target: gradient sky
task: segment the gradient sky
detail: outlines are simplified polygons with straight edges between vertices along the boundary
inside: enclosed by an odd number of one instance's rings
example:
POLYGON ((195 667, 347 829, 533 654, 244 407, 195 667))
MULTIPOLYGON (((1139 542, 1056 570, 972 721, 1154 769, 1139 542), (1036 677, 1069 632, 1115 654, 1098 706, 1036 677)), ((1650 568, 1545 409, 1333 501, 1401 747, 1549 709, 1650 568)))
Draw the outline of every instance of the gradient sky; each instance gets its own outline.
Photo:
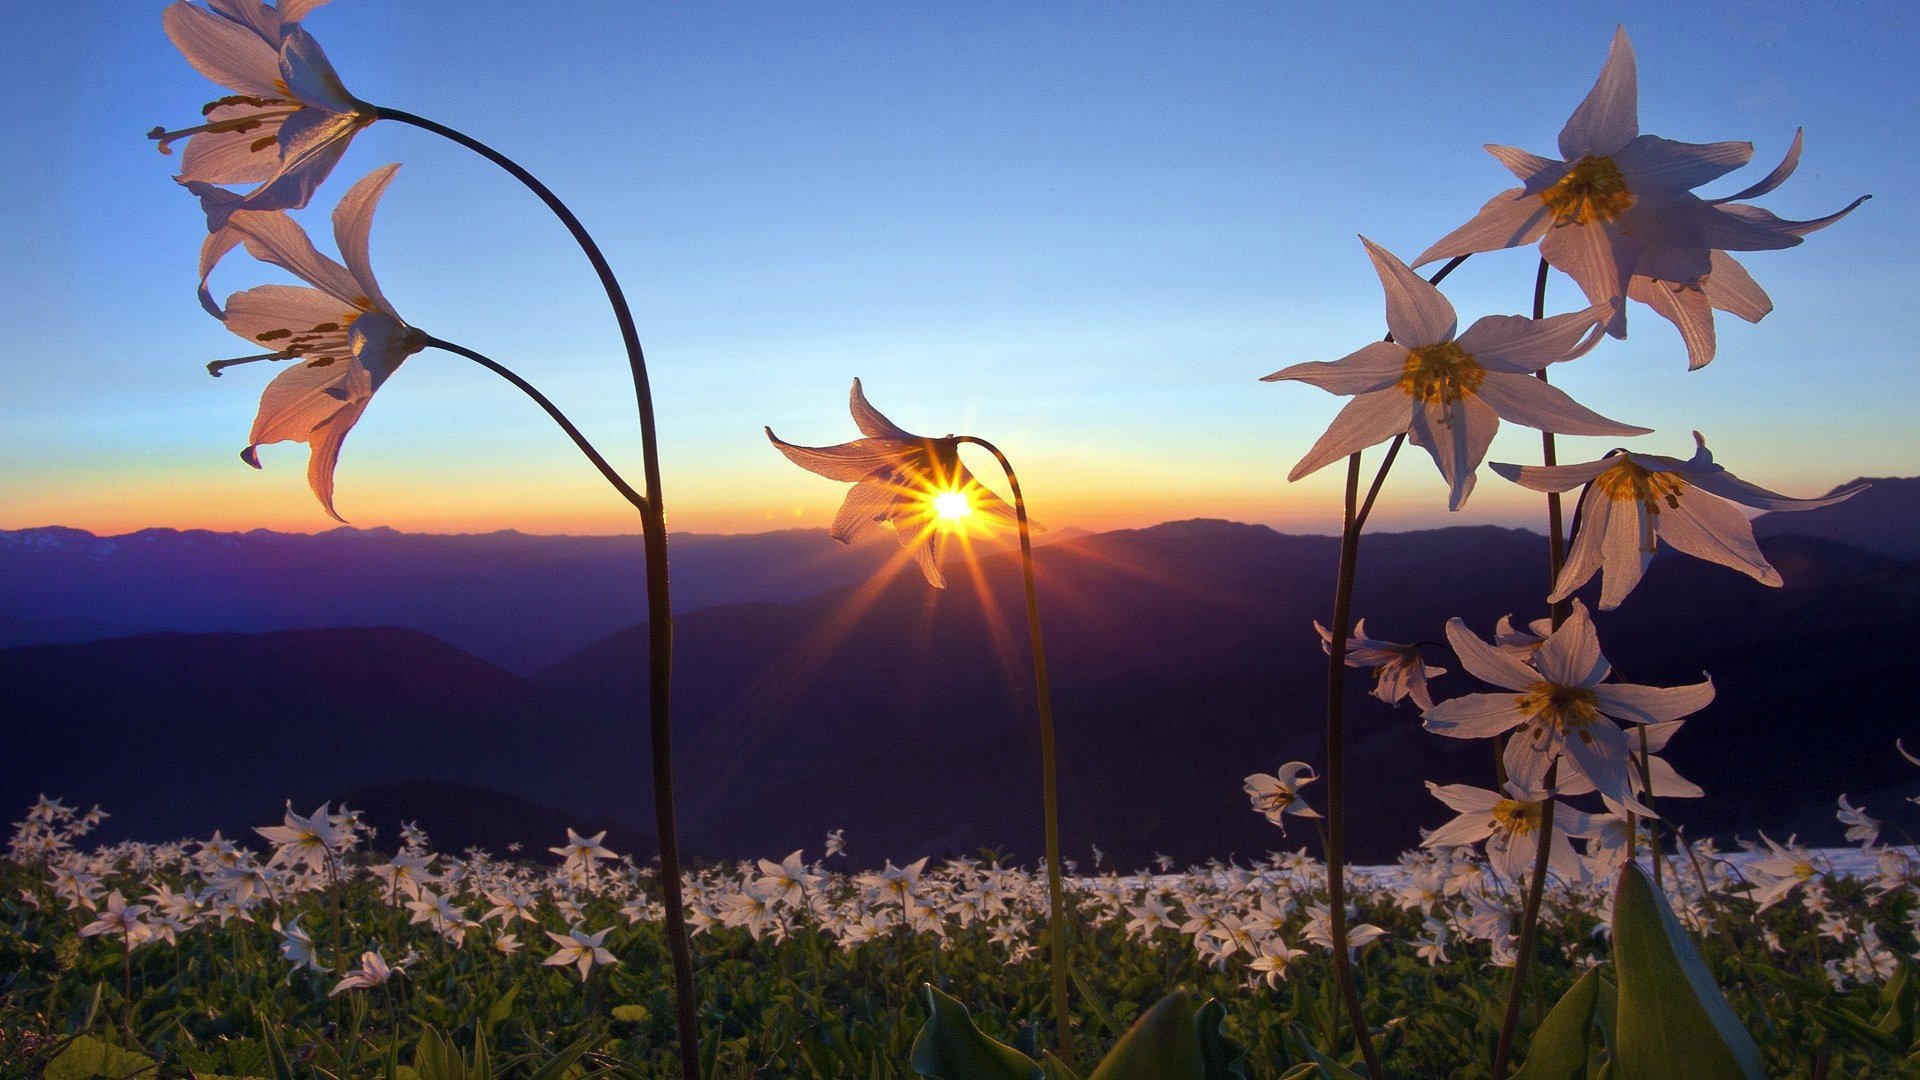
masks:
MULTIPOLYGON (((1636 306, 1627 342, 1609 342, 1555 379, 1601 413, 1660 429, 1633 446, 1682 453, 1697 426, 1736 473, 1798 495, 1859 475, 1920 474, 1913 316, 1917 300, 1916 12, 1911 4, 1342 5, 1310 16, 1282 4, 646 4, 338 0, 308 20, 356 95, 460 127, 516 156, 574 205, 625 279, 653 365, 673 528, 729 532, 825 523, 845 488, 795 469, 765 444, 761 424, 799 443, 843 442, 849 378, 909 430, 983 434, 1013 455, 1041 520, 1098 529, 1210 515, 1323 532, 1335 523, 1338 468, 1291 487, 1283 478, 1339 404, 1314 388, 1254 381, 1288 362, 1338 357, 1381 333, 1380 291, 1355 234, 1412 256, 1510 182, 1483 142, 1549 151, 1623 21, 1639 50, 1643 130, 1685 140, 1752 139, 1757 164, 1707 190, 1732 192, 1774 165, 1801 124, 1808 144, 1800 173, 1763 202, 1786 217, 1815 217, 1870 191, 1873 202, 1800 248, 1746 259, 1777 305, 1758 328, 1723 317, 1719 360, 1691 375, 1672 327, 1636 306)), ((207 378, 204 361, 250 351, 195 305, 192 276, 204 219, 142 133, 190 123, 216 91, 179 57, 161 32, 158 1, 79 5, 7 4, 6 132, 14 163, 2 179, 0 268, 11 296, 0 368, 0 527, 64 524, 112 533, 152 525, 309 531, 331 527, 304 484, 304 446, 269 447, 259 474, 237 460, 267 368, 207 378)), ((637 479, 631 392, 605 300, 559 226, 502 172, 427 133, 382 123, 362 135, 304 219, 329 251, 324 215, 354 178, 387 161, 405 162, 374 227, 374 257, 388 295, 412 323, 505 360, 540 385, 637 479)), ((630 513, 527 401, 464 359, 426 352, 387 384, 346 446, 338 505, 355 524, 425 531, 636 532, 630 513)), ((1447 285, 1464 319, 1527 310, 1534 254, 1476 256, 1447 285)), ((1401 527, 1448 520, 1439 477, 1421 454, 1403 458, 1375 521, 1401 527)), ((1536 523, 1536 500, 1486 473, 1456 522, 1536 523)), ((221 294, 282 276, 237 256, 214 279, 221 294)), ((1492 459, 1534 461, 1538 436, 1507 425, 1492 459)), ((1571 308, 1578 290, 1556 274, 1549 309, 1571 308)), ((1591 457, 1608 443, 1573 439, 1562 460, 1591 457)))

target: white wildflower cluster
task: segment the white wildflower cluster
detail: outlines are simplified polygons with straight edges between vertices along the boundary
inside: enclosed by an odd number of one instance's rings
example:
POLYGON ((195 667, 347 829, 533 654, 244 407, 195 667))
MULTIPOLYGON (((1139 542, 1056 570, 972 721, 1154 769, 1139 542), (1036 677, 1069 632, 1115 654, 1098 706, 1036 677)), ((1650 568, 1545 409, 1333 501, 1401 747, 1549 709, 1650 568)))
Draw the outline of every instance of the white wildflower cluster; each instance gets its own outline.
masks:
MULTIPOLYGON (((605 834, 569 833, 555 865, 500 859, 474 848, 457 856, 433 851, 423 831, 407 826, 393 855, 365 851, 367 830, 356 812, 326 807, 256 830, 272 847, 264 854, 221 837, 163 844, 119 843, 84 851, 73 843, 82 816, 45 799, 14 827, 10 859, 44 873, 20 898, 50 917, 72 918, 81 937, 103 937, 127 951, 238 921, 273 927, 287 978, 324 978, 334 994, 380 988, 428 955, 478 951, 505 961, 530 944, 553 950, 540 961, 590 978, 595 967, 617 964, 620 929, 663 919, 653 870, 604 846, 605 834), (318 942, 310 928, 332 889, 371 888, 393 915, 318 942)), ((838 873, 796 851, 781 859, 724 864, 685 875, 688 924, 696 935, 735 933, 771 945, 802 935, 820 935, 846 951, 911 935, 948 949, 966 935, 982 935, 1015 964, 1038 959, 1047 917, 1047 878, 1041 872, 980 859, 920 860, 859 873, 838 873)), ((1063 881, 1079 921, 1091 930, 1112 929, 1144 944, 1180 951, 1217 970, 1238 972, 1249 987, 1280 985, 1302 957, 1325 956, 1331 948, 1326 865, 1302 850, 1245 863, 1215 860, 1177 872, 1163 855, 1157 872, 1068 877, 1063 881)), ((1884 983, 1899 961, 1886 939, 1889 909, 1920 913, 1920 851, 1878 844, 1878 828, 1862 833, 1865 812, 1843 800, 1838 814, 1858 848, 1820 851, 1766 837, 1729 854, 1702 840, 1668 851, 1662 873, 1670 904, 1688 929, 1704 935, 1731 918, 1751 920, 1795 898, 1833 945, 1824 964, 1835 986, 1884 983), (1862 883, 1859 902, 1841 903, 1830 883, 1843 877, 1862 883)), ((1458 962, 1509 968, 1516 958, 1517 890, 1495 835, 1482 847, 1450 825, 1390 866, 1357 869, 1349 883, 1348 937, 1352 952, 1401 951, 1435 967, 1458 962)), ((1557 850, 1540 920, 1576 964, 1598 963, 1605 952, 1611 880, 1625 856, 1624 819, 1582 815, 1559 826, 1582 845, 1557 850)), ((1526 808, 1496 805, 1461 818, 1496 820, 1526 808)), ((1908 914, 1903 938, 1920 931, 1920 915, 1908 914)), ((1763 924, 1763 939, 1780 951, 1778 933, 1763 924)))

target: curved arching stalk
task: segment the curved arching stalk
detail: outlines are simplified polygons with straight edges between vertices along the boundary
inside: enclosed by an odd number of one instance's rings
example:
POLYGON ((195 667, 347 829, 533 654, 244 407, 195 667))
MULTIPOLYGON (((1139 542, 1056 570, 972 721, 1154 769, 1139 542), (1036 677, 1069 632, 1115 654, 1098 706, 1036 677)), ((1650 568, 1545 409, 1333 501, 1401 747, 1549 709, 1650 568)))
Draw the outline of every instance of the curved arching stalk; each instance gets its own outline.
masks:
POLYGON ((1065 909, 1059 827, 1056 742, 1046 653, 1040 621, 1029 521, 1022 490, 1012 463, 999 448, 987 440, 972 436, 957 436, 955 443, 976 445, 991 453, 1002 467, 1011 491, 1017 521, 1040 730, 1045 844, 1049 908, 1048 931, 1051 974, 1051 995, 1057 1030, 1056 1039, 1061 1059, 1070 1065, 1073 1059, 1067 948, 1065 934, 1065 909))
POLYGON ((636 400, 643 461, 644 500, 639 507, 645 548, 648 621, 648 714, 665 933, 675 989, 680 1063, 684 1080, 698 1080, 702 1074, 690 942, 686 923, 672 784, 671 691, 673 631, 666 530, 656 423, 645 359, 634 320, 620 284, 596 242, 574 214, 546 185, 509 157, 478 140, 433 121, 396 109, 376 107, 378 118, 415 126, 467 147, 505 170, 543 201, 568 230, 593 267, 613 310, 629 362, 636 400))

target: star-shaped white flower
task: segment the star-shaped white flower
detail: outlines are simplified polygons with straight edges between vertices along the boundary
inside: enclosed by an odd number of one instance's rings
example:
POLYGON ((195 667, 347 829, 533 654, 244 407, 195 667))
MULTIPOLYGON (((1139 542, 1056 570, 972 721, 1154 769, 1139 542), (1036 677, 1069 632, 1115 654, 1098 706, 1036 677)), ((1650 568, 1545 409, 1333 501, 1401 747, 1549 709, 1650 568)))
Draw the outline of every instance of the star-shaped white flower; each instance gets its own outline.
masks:
POLYGON ((561 948, 543 961, 543 966, 575 966, 583 983, 594 964, 609 965, 619 962, 603 943, 611 927, 589 934, 576 925, 565 935, 547 931, 548 936, 561 948))
MULTIPOLYGON (((1446 668, 1425 663, 1419 645, 1407 645, 1372 639, 1367 635, 1364 618, 1357 621, 1349 638, 1345 658, 1346 666, 1355 668, 1370 667, 1376 672, 1376 685, 1371 695, 1390 705, 1409 698, 1422 709, 1432 708, 1433 704, 1427 680, 1446 673, 1446 668)), ((1331 653, 1331 631, 1316 621, 1314 625, 1322 640, 1323 652, 1331 653)))
POLYGON ((1263 381, 1299 380, 1353 398, 1288 476, 1294 482, 1333 462, 1404 433, 1428 451, 1449 486, 1449 509, 1460 510, 1474 486, 1477 471, 1502 418, 1547 432, 1581 435, 1637 435, 1650 429, 1618 423, 1588 409, 1533 375, 1549 365, 1581 356, 1598 339, 1596 310, 1573 312, 1539 320, 1513 316, 1484 316, 1458 336, 1456 311, 1440 291, 1390 253, 1362 237, 1384 289, 1391 341, 1373 343, 1337 361, 1299 363, 1265 377, 1263 381))
POLYGON ((1581 865, 1569 839, 1589 835, 1591 818, 1547 796, 1529 793, 1510 783, 1505 794, 1468 785, 1439 785, 1429 782, 1427 790, 1457 813, 1457 817, 1435 830, 1421 844, 1426 847, 1465 847, 1485 841, 1488 860, 1497 873, 1509 881, 1520 882, 1530 877, 1537 854, 1537 834, 1546 817, 1547 807, 1552 806, 1554 830, 1549 847, 1549 867, 1567 881, 1581 878, 1581 865))
POLYGON ((1779 586, 1783 581, 1758 547, 1750 522, 1737 506, 1772 511, 1808 510, 1840 502, 1865 489, 1865 484, 1813 499, 1793 499, 1740 480, 1714 461, 1702 435, 1695 431, 1696 453, 1688 460, 1625 451, 1586 463, 1548 467, 1494 463, 1494 472, 1534 491, 1563 492, 1584 484, 1573 541, 1550 600, 1557 603, 1602 572, 1601 610, 1616 609, 1639 582, 1661 539, 1681 552, 1741 571, 1764 585, 1779 586))
POLYGON ((1318 779, 1311 766, 1305 762, 1295 761, 1281 766, 1275 774, 1256 773, 1245 778, 1243 788, 1252 801, 1253 809, 1261 813, 1273 824, 1285 832, 1285 817, 1291 815, 1312 818, 1321 816, 1302 799, 1299 788, 1318 779))
POLYGON ((1490 738, 1513 730, 1504 759, 1510 782, 1523 791, 1546 791, 1548 773, 1558 763, 1561 776, 1583 775, 1609 803, 1648 817, 1658 817, 1636 798, 1630 776, 1630 758, 1636 747, 1615 721, 1648 724, 1680 719, 1706 706, 1715 696, 1711 680, 1689 686, 1664 688, 1603 681, 1612 673, 1584 604, 1576 602, 1568 619, 1534 652, 1531 665, 1473 635, 1458 617, 1449 621, 1446 634, 1465 670, 1476 677, 1508 692, 1469 694, 1442 702, 1422 715, 1428 730, 1454 738, 1490 738))
MULTIPOLYGON (((1491 198, 1474 218, 1423 252, 1414 266, 1471 253, 1540 243, 1541 257, 1576 280, 1591 302, 1608 310, 1607 331, 1616 337, 1626 335, 1625 299, 1632 278, 1683 286, 1695 285, 1713 269, 1712 252, 1782 249, 1800 244, 1805 234, 1832 223, 1859 205, 1859 200, 1836 214, 1811 221, 1788 221, 1738 200, 1764 194, 1786 179, 1797 162, 1799 141, 1782 166, 1760 182, 1730 197, 1709 201, 1692 192, 1748 163, 1754 151, 1751 142, 1683 143, 1639 133, 1636 61, 1624 29, 1619 29, 1597 82, 1560 132, 1558 161, 1509 146, 1488 145, 1487 150, 1523 182, 1491 198)), ((1689 342, 1697 366, 1704 363, 1694 342, 1689 342)))

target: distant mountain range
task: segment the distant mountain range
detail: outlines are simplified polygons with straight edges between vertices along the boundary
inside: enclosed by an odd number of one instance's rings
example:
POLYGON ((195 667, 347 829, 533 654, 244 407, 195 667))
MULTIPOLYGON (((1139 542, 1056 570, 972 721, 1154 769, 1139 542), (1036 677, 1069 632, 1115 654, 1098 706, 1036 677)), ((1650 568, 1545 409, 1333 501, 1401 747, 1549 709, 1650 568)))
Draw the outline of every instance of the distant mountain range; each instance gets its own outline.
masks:
MULTIPOLYGON (((306 802, 364 792, 395 820, 417 805, 427 827, 500 847, 508 838, 546 846, 557 821, 611 820, 644 844, 649 799, 641 701, 643 627, 616 631, 525 677, 413 631, 357 628, 259 634, 168 634, 0 650, 0 721, 19 734, 0 761, 0 808, 24 804, 42 789, 116 811, 109 835, 166 836, 272 820, 285 797, 306 802)), ((716 605, 678 617, 676 740, 686 845, 709 857, 816 850, 827 828, 847 827, 851 854, 865 861, 993 846, 1030 860, 1039 852, 1037 755, 1017 564, 1002 554, 936 592, 914 576, 846 584, 794 600, 716 605)), ((1040 551, 1041 601, 1056 682, 1067 846, 1083 858, 1094 843, 1128 866, 1162 851, 1182 859, 1265 851, 1288 842, 1248 809, 1240 779, 1293 758, 1319 761, 1324 667, 1311 620, 1326 617, 1337 541, 1218 520, 1065 538, 1040 551)), ((1694 832, 1772 829, 1832 837, 1831 800, 1842 792, 1891 817, 1920 789, 1920 772, 1893 754, 1894 737, 1920 737, 1904 673, 1920 631, 1920 570, 1903 525, 1920 507, 1920 480, 1892 480, 1837 508, 1761 518, 1756 526, 1787 587, 1768 590, 1725 568, 1663 555, 1621 611, 1600 616, 1602 638, 1623 676, 1660 685, 1713 675, 1721 696, 1676 738, 1668 757, 1710 797, 1662 804, 1694 832)), ((1452 614, 1485 633, 1500 614, 1538 614, 1546 576, 1542 537, 1522 530, 1466 527, 1366 537, 1356 607, 1380 637, 1436 640, 1452 614)), ((1490 747, 1425 734, 1412 710, 1375 703, 1355 673, 1350 751, 1356 857, 1387 859, 1445 816, 1421 780, 1487 782, 1490 747)), ((1478 689, 1457 671, 1438 680, 1442 696, 1478 689)))
MULTIPOLYGON (((399 626, 423 631, 511 670, 529 673, 631 623, 644 612, 644 572, 638 536, 539 536, 510 531, 470 535, 407 534, 384 528, 340 528, 318 534, 150 529, 111 538, 58 527, 0 531, 0 646, 86 641, 151 631, 263 631, 351 626, 399 626)), ((828 541, 824 530, 796 529, 744 535, 677 534, 671 538, 676 609, 691 610, 729 603, 794 600, 867 578, 898 550, 889 540, 845 546, 828 541)))

